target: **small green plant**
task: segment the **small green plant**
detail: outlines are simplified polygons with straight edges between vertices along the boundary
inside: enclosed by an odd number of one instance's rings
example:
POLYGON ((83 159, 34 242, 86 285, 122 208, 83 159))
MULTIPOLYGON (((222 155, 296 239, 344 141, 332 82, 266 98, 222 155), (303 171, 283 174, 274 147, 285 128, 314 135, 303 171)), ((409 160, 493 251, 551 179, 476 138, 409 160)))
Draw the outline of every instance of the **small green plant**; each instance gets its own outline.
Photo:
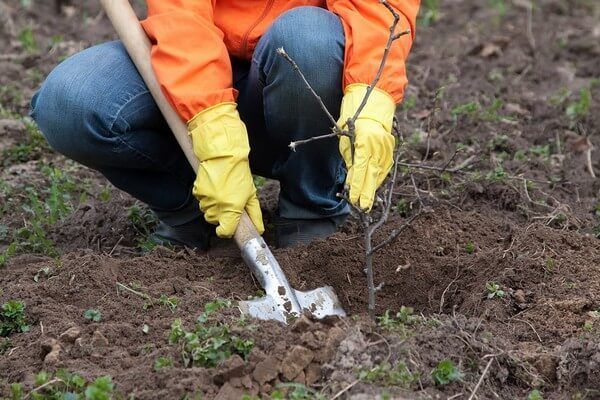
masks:
POLYGON ((465 246, 465 252, 468 254, 472 254, 474 253, 476 249, 474 243, 470 242, 468 242, 465 246))
POLYGON ((47 236, 47 229, 58 221, 64 218, 72 212, 77 202, 75 198, 80 189, 79 184, 73 177, 63 170, 46 166, 41 169, 49 181, 40 192, 35 186, 25 187, 26 203, 21 206, 27 217, 23 226, 14 230, 11 241, 6 249, 0 255, 0 266, 4 265, 9 258, 19 253, 27 252, 57 257, 58 253, 52 242, 47 236))
POLYGON ((38 45, 36 41, 31 27, 26 27, 21 30, 19 36, 19 40, 24 50, 29 53, 35 53, 38 49, 38 45))
POLYGON ((134 203, 128 210, 128 217, 134 228, 137 232, 139 236, 137 239, 137 247, 143 252, 148 252, 158 245, 150 236, 154 227, 158 223, 155 214, 149 209, 139 203, 134 203))
POLYGON ((157 223, 156 218, 152 211, 139 203, 136 203, 129 207, 128 212, 128 218, 133 225, 137 232, 142 235, 146 236, 150 234, 154 225, 157 223))
POLYGON ((393 209, 395 212, 404 217, 406 217, 410 211, 410 204, 405 198, 401 198, 393 209))
POLYGON ((83 315, 85 319, 86 319, 93 322, 100 322, 102 318, 102 316, 101 312, 95 309, 89 309, 85 311, 83 315))
POLYGON ((255 187, 258 189, 262 188, 266 182, 266 178, 263 177, 258 175, 253 175, 253 179, 255 187))
POLYGON ((545 260, 544 265, 544 270, 546 273, 550 273, 554 272, 556 266, 556 262, 553 258, 549 257, 545 260))
POLYGON ((592 333, 594 329, 594 325, 592 321, 585 321, 583 326, 582 328, 584 332, 588 333, 592 333))
POLYGON ((51 276, 51 272, 52 274, 50 267, 41 267, 34 276, 33 278, 34 282, 38 283, 39 282, 41 277, 47 277, 51 276))
POLYGON ((79 375, 71 373, 65 370, 59 370, 53 375, 42 371, 34 376, 35 390, 26 394, 22 384, 16 383, 11 385, 11 400, 18 400, 32 399, 36 400, 109 400, 113 398, 114 385, 110 376, 105 376, 99 377, 93 381, 89 382, 79 375))
POLYGON ((544 400, 542 394, 539 390, 535 389, 531 391, 527 397, 527 400, 544 400))
POLYGON ((226 300, 218 300, 206 304, 204 311, 197 319, 196 325, 192 331, 187 331, 183 326, 181 319, 176 319, 172 324, 169 338, 169 342, 180 347, 183 362, 184 366, 190 366, 213 367, 236 353, 244 358, 248 355, 254 346, 254 342, 249 339, 244 339, 231 334, 230 326, 224 323, 211 321, 211 316, 220 309, 231 306, 231 302, 226 300))
POLYGON ((453 117, 456 117, 464 115, 467 116, 473 116, 477 114, 480 110, 480 106, 478 102, 472 101, 454 107, 450 112, 453 117))
POLYGON ((396 333, 404 337, 408 336, 409 334, 407 326, 415 323, 421 321, 421 317, 413 315, 414 309, 410 307, 401 306, 400 310, 393 316, 388 309, 384 314, 377 318, 378 325, 383 329, 387 330, 387 331, 396 333))
POLYGON ((568 117, 572 119, 581 119, 586 117, 589 113, 592 101, 591 90, 588 88, 584 88, 580 90, 577 100, 567 105, 565 112, 568 117))
POLYGON ((23 163, 38 158, 42 153, 44 151, 49 149, 47 142, 37 126, 31 119, 17 117, 24 123, 26 134, 22 136, 22 140, 13 146, 5 148, 2 152, 2 164, 6 166, 16 162, 23 163))
POLYGON ((487 180, 493 183, 501 182, 505 181, 508 176, 508 175, 504 170, 502 166, 497 166, 494 170, 489 172, 486 176, 487 180))
POLYGON ((159 357, 159 358, 155 360, 154 367, 154 372, 158 372, 164 368, 173 366, 173 362, 172 358, 168 357, 159 357))
POLYGON ((440 13, 439 11, 440 7, 439 0, 422 0, 421 7, 419 15, 419 25, 425 26, 429 26, 438 21, 440 17, 440 13))
POLYGON ((173 296, 168 296, 163 294, 159 297, 158 302, 159 305, 167 307, 171 312, 175 312, 179 305, 180 301, 177 297, 173 296))
POLYGON ((28 332, 30 328, 25 315, 25 303, 18 300, 10 300, 2 305, 0 312, 0 337, 6 337, 14 333, 23 333, 28 332))
POLYGON ((0 340, 0 356, 3 355, 9 350, 13 347, 12 344, 11 340, 7 338, 5 338, 0 340))
POLYGON ((405 363, 399 361, 395 367, 388 363, 378 364, 372 368, 362 369, 358 371, 358 379, 368 383, 374 383, 386 386, 397 386, 408 389, 418 381, 418 374, 412 373, 405 363))
POLYGON ((130 286, 117 282, 117 290, 123 290, 136 295, 140 297, 144 300, 143 307, 144 310, 147 310, 157 305, 167 307, 170 311, 174 313, 177 309, 179 307, 180 301, 176 296, 168 296, 163 294, 158 298, 154 298, 148 294, 141 291, 141 285, 134 283, 130 283, 130 286))
POLYGON ((445 359, 440 361, 436 367, 431 373, 432 378, 435 384, 439 386, 447 385, 449 383, 461 380, 463 376, 462 372, 458 368, 450 359, 445 359))
POLYGON ((486 282, 487 298, 490 299, 497 298, 501 298, 505 296, 505 291, 501 289, 501 287, 498 283, 494 282, 488 282, 487 284, 486 282))
MULTIPOLYGON (((311 388, 299 383, 289 382, 291 383, 282 383, 277 385, 277 389, 271 393, 269 398, 272 400, 324 400, 327 398, 311 388), (287 392, 287 396, 284 391, 278 389, 283 389, 287 392)), ((242 397, 242 400, 255 400, 257 397, 246 396, 248 397, 242 397)))
POLYGON ((529 153, 534 156, 537 157, 547 160, 550 158, 551 152, 549 143, 544 145, 541 145, 533 146, 529 148, 529 153))
POLYGON ((99 194, 99 199, 105 202, 106 202, 110 200, 112 192, 111 193, 111 188, 108 186, 104 186, 106 187, 103 187, 99 194))

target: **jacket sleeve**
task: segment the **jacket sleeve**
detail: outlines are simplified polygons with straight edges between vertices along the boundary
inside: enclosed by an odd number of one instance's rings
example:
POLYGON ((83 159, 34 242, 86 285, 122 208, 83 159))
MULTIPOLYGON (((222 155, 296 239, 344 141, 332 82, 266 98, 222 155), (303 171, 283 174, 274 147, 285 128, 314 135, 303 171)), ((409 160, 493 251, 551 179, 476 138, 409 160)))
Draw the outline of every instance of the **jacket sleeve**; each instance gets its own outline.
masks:
POLYGON ((188 121, 201 111, 216 104, 235 101, 236 93, 232 86, 231 64, 226 47, 223 41, 223 32, 213 24, 213 12, 215 0, 148 0, 148 18, 141 23, 152 44, 151 56, 153 68, 164 93, 183 120, 188 121))
MULTIPOLYGON (((371 84, 378 70, 389 35, 389 29, 393 21, 393 16, 387 8, 376 0, 327 0, 328 9, 337 14, 341 18, 345 33, 346 39, 345 51, 344 88, 353 83, 371 84)), ((395 31, 400 32, 410 28, 411 34, 403 36, 393 42, 381 78, 376 86, 390 94, 396 103, 401 103, 407 82, 405 63, 414 39, 416 21, 420 0, 388 0, 389 3, 401 17, 395 31)))

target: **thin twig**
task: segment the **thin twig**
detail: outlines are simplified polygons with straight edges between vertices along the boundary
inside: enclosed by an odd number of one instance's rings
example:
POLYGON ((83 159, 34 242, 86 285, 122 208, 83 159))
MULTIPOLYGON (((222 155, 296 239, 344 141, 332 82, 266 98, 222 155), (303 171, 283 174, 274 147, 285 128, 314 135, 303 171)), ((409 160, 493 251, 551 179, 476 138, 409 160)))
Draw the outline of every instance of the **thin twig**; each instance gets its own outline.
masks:
POLYGON ((55 378, 35 388, 30 392, 23 398, 25 400, 31 397, 32 394, 41 390, 49 386, 59 382, 64 384, 66 382, 65 381, 59 378, 55 378))
POLYGON ((344 132, 338 133, 334 131, 334 132, 331 133, 318 136, 311 137, 307 139, 300 140, 291 142, 288 146, 291 150, 295 152, 297 147, 314 141, 331 138, 342 136, 348 136, 348 134, 344 132))
POLYGON ((491 357, 486 366, 474 389, 473 390, 468 400, 473 400, 475 396, 475 395, 482 383, 484 379, 487 374, 490 367, 495 358, 496 357, 491 357))
POLYGON ((284 58, 292 67, 300 77, 303 81, 305 85, 314 97, 318 102, 321 108, 327 116, 332 124, 334 132, 339 136, 342 132, 335 119, 329 111, 320 97, 313 88, 308 81, 296 62, 288 55, 283 47, 281 47, 276 50, 278 54, 284 58))
POLYGON ((119 282, 116 283, 116 284, 118 288, 128 291, 131 293, 136 295, 146 300, 151 300, 151 298, 149 295, 142 292, 137 291, 119 282))
POLYGON ((112 256, 113 253, 117 247, 121 242, 124 238, 124 237, 122 234, 121 236, 118 240, 114 246, 108 254, 108 256, 112 256))
POLYGON ((354 381, 341 390, 330 399, 330 400, 334 400, 336 399, 349 390, 361 381, 358 379, 354 381))
POLYGON ((399 228, 393 230, 388 237, 384 241, 373 247, 371 254, 390 244, 406 229, 424 212, 420 210, 413 215, 399 228))

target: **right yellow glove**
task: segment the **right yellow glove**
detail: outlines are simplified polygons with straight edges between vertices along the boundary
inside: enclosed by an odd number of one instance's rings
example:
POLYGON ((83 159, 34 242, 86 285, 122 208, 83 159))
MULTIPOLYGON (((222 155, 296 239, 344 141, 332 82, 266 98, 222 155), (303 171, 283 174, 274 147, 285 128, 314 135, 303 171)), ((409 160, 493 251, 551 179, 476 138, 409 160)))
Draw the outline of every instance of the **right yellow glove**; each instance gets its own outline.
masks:
POLYGON ((216 232, 219 237, 228 238, 233 236, 240 220, 241 215, 245 209, 260 234, 264 233, 264 227, 261 210, 249 165, 248 156, 250 150, 246 128, 237 111, 236 103, 222 103, 202 111, 188 122, 188 129, 192 139, 194 152, 200 163, 193 189, 193 193, 199 201, 201 209, 207 222, 218 225, 216 232))
MULTIPOLYGON (((340 137, 339 146, 340 151, 345 161, 348 172, 346 182, 350 189, 349 194, 349 201, 367 211, 371 210, 374 200, 376 191, 386 178, 393 164, 393 155, 395 144, 395 138, 391 133, 394 114, 396 105, 391 96, 382 90, 375 88, 370 95, 367 102, 355 122, 354 157, 352 156, 350 139, 346 136, 340 137)), ((360 105, 366 93, 368 85, 364 84, 352 84, 347 87, 343 97, 338 125, 345 127, 347 120, 353 116, 360 105)))

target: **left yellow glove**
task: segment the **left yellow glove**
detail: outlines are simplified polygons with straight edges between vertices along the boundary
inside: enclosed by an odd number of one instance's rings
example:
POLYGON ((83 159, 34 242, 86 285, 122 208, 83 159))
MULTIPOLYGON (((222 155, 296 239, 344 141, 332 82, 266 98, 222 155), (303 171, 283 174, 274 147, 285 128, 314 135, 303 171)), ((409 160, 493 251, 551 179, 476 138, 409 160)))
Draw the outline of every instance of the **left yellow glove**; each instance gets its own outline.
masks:
MULTIPOLYGON (((352 158, 350 139, 345 136, 340 137, 339 148, 345 161, 348 172, 346 182, 350 189, 349 200, 354 204, 365 210, 370 211, 373 205, 376 191, 386 178, 393 164, 393 154, 395 146, 395 138, 391 133, 395 108, 395 103, 389 94, 375 87, 355 123, 355 152, 352 158)), ((368 85, 364 84, 352 84, 347 87, 342 102, 340 116, 338 124, 345 129, 346 121, 353 116, 364 98, 368 85)))
POLYGON ((216 233, 220 237, 228 238, 233 236, 244 209, 260 233, 264 233, 264 228, 260 206, 249 165, 248 156, 250 150, 246 128, 237 111, 235 103, 222 103, 202 111, 188 122, 188 129, 192 139, 194 152, 200 163, 193 189, 193 193, 199 202, 205 218, 208 222, 217 225, 216 233))

